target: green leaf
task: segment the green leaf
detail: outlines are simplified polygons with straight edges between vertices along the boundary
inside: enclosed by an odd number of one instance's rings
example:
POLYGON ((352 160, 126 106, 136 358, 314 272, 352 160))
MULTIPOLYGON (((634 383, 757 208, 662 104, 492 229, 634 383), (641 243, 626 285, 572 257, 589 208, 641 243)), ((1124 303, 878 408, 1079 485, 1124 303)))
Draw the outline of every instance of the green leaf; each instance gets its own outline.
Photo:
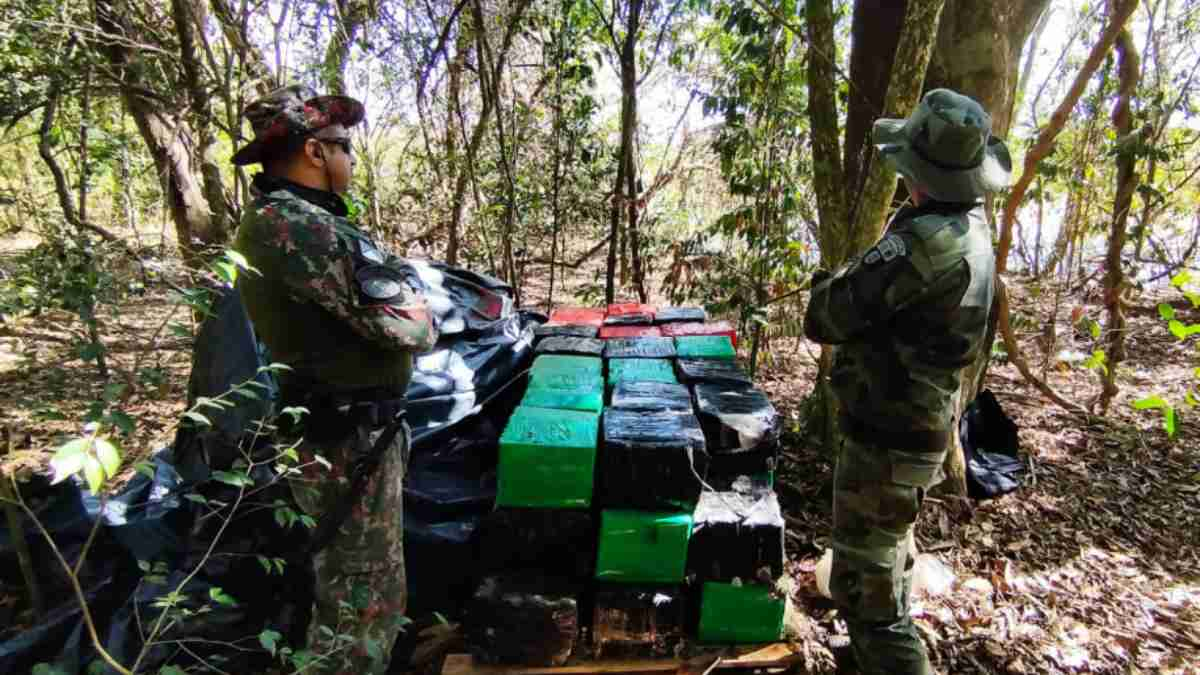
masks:
POLYGON ((1162 319, 1169 321, 1175 318, 1175 310, 1171 305, 1164 303, 1160 303, 1158 306, 1158 311, 1162 319))
POLYGON ((121 455, 118 446, 104 438, 96 438, 94 444, 98 460, 102 466, 106 475, 111 478, 117 474, 121 466, 121 455))
POLYGON ((1169 330, 1176 338, 1181 340, 1186 338, 1188 333, 1186 328, 1183 323, 1177 320, 1171 320, 1168 325, 1169 330))
POLYGON ((263 648, 269 651, 274 656, 276 653, 276 644, 283 636, 279 633, 269 629, 261 632, 258 637, 259 641, 263 648))
POLYGON ((31 669, 31 675, 66 675, 65 671, 59 668, 58 666, 45 663, 38 663, 31 669))
POLYGON ((135 469, 138 473, 143 475, 152 480, 156 477, 156 472, 154 467, 149 461, 141 461, 135 464, 135 469))
POLYGON ((263 567, 266 574, 271 574, 272 571, 271 562, 267 557, 261 555, 257 555, 256 558, 260 565, 263 567))
POLYGON ((203 505, 209 504, 207 498, 202 495, 195 493, 189 493, 184 495, 184 498, 189 501, 203 505))
POLYGON ((1184 270, 1171 277, 1170 282, 1171 286, 1180 288, 1190 282, 1191 278, 1190 271, 1184 270))
POLYGON ((223 252, 225 257, 240 268, 245 269, 250 269, 251 267, 246 258, 238 251, 231 249, 227 249, 223 252))
POLYGON ((1090 332, 1094 340, 1095 339, 1099 339, 1101 332, 1100 324, 1096 321, 1090 321, 1090 332))
POLYGON ((101 464, 96 458, 89 455, 85 455, 83 465, 84 475, 91 492, 98 493, 103 486, 105 476, 103 468, 101 464))
POLYGON ((174 665, 165 665, 158 671, 158 675, 188 675, 186 671, 174 665))
POLYGON ((211 476, 219 482, 236 487, 240 487, 253 485, 253 480, 244 474, 240 474, 227 471, 214 471, 211 476))
POLYGON ((201 426, 207 427, 212 425, 211 421, 206 416, 194 411, 185 411, 182 415, 186 418, 201 426))
POLYGON ((1173 407, 1168 406, 1164 412, 1164 426, 1170 438, 1174 438, 1177 430, 1176 425, 1176 414, 1173 407))
POLYGON ((89 439, 78 438, 71 441, 58 448, 50 463, 54 471, 54 475, 52 479, 52 484, 56 484, 77 473, 83 468, 87 448, 90 443, 89 439))
POLYGON ((310 516, 305 514, 300 516, 300 520, 302 524, 306 527, 313 530, 316 526, 316 521, 310 516))
POLYGON ((219 604, 226 606, 237 606, 237 601, 232 597, 227 594, 219 587, 214 587, 209 590, 209 595, 211 599, 219 604))
POLYGON ((1162 398, 1158 396, 1151 396, 1135 401, 1133 404, 1136 410, 1156 409, 1165 407, 1169 407, 1166 401, 1162 398))

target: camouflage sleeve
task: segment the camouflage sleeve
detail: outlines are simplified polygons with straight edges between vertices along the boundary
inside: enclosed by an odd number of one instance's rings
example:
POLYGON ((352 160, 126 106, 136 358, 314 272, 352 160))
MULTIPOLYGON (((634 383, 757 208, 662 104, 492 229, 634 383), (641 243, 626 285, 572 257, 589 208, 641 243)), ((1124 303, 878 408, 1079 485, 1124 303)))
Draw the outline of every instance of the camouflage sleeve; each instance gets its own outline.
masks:
POLYGON ((354 277, 354 264, 350 253, 339 240, 332 219, 307 214, 304 223, 297 223, 274 212, 271 223, 277 234, 276 244, 282 247, 281 281, 298 299, 314 302, 345 322, 357 334, 385 348, 397 350, 425 351, 433 347, 437 337, 429 309, 422 296, 405 285, 400 296, 387 304, 363 306, 357 301, 358 291, 354 277))
POLYGON ((854 341, 873 328, 886 325, 896 313, 908 305, 928 288, 928 280, 921 272, 920 265, 914 263, 912 240, 903 235, 889 234, 861 257, 848 264, 813 287, 805 319, 805 333, 811 340, 825 344, 838 344, 854 341))

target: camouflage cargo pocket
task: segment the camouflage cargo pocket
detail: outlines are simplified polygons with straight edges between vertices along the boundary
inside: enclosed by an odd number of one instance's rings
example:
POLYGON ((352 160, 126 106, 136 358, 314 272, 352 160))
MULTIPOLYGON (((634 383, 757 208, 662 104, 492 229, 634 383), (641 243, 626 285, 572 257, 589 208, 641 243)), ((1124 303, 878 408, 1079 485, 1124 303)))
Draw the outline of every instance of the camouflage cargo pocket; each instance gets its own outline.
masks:
POLYGON ((926 490, 939 483, 945 478, 942 469, 943 461, 945 457, 945 451, 931 452, 921 452, 892 449, 888 450, 891 463, 892 480, 895 484, 919 488, 926 490))

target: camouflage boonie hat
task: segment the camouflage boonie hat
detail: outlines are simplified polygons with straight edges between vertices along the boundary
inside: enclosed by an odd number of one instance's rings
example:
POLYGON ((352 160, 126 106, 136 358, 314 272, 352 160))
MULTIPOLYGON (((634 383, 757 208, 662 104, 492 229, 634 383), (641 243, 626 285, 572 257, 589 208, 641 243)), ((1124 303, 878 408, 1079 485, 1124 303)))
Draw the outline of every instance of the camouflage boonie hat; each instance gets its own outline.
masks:
POLYGON ((255 136, 253 141, 236 152, 231 161, 236 165, 244 165, 262 162, 265 155, 273 144, 290 136, 306 136, 333 124, 340 124, 348 128, 360 122, 364 116, 364 106, 355 99, 343 96, 318 96, 312 88, 304 85, 294 84, 274 90, 248 105, 242 115, 250 122, 255 136))
POLYGON ((925 190, 933 199, 951 202, 972 202, 986 193, 1007 187, 1012 168, 1011 156, 1004 142, 991 134, 992 119, 977 101, 947 89, 936 89, 927 92, 908 119, 878 119, 873 126, 873 140, 881 154, 902 175, 925 190))

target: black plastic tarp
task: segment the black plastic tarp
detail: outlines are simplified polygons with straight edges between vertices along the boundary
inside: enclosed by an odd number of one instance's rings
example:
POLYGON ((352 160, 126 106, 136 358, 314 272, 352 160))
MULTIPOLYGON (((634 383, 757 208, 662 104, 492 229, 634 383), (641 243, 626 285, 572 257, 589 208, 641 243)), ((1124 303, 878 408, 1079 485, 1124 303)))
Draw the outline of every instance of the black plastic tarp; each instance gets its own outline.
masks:
MULTIPOLYGON (((68 560, 73 563, 97 520, 101 522, 80 578, 107 651, 128 664, 143 647, 138 627, 156 616, 155 600, 198 566, 224 519, 211 516, 213 502, 231 502, 238 489, 209 478, 213 471, 228 468, 246 447, 244 431, 271 412, 276 389, 270 375, 260 370, 270 359, 256 339, 236 291, 216 289, 211 311, 197 336, 189 388, 189 406, 200 396, 214 397, 249 379, 260 382, 261 400, 237 396, 239 405, 222 411, 206 409, 212 427, 182 426, 173 446, 154 455, 154 478, 139 474, 100 509, 100 501, 74 480, 50 486, 38 478, 22 491, 68 560)), ((473 531, 494 503, 497 440, 531 363, 534 327, 545 317, 513 310, 510 288, 492 278, 437 263, 414 263, 441 334, 435 350, 419 356, 409 392, 409 422, 415 434, 405 490, 405 533, 410 589, 420 589, 409 609, 439 609, 473 588, 478 572, 470 566, 473 531), (462 563, 452 570, 445 563, 456 555, 462 563)), ((171 637, 195 639, 190 651, 204 659, 218 659, 226 672, 262 672, 271 656, 258 647, 256 636, 265 628, 277 631, 294 644, 307 627, 312 603, 302 590, 311 586, 310 561, 295 555, 307 539, 303 527, 280 528, 271 508, 260 508, 230 521, 216 552, 184 588, 194 608, 206 602, 211 608, 171 637), (236 606, 207 602, 214 588, 238 600, 236 606), (247 650, 203 646, 209 641, 236 641, 247 650), (288 558, 283 568, 264 569, 263 559, 288 558)), ((0 673, 27 672, 39 662, 54 663, 67 672, 82 672, 97 659, 62 569, 31 522, 25 530, 49 612, 31 626, 0 628, 0 673)), ((0 583, 9 588, 23 587, 10 532, 0 527, 0 583)), ((191 664, 196 658, 173 646, 157 646, 141 666, 151 672, 164 663, 191 664)), ((262 504, 291 499, 284 484, 276 483, 255 497, 262 504)), ((255 484, 271 484, 273 470, 263 465, 255 484)))

